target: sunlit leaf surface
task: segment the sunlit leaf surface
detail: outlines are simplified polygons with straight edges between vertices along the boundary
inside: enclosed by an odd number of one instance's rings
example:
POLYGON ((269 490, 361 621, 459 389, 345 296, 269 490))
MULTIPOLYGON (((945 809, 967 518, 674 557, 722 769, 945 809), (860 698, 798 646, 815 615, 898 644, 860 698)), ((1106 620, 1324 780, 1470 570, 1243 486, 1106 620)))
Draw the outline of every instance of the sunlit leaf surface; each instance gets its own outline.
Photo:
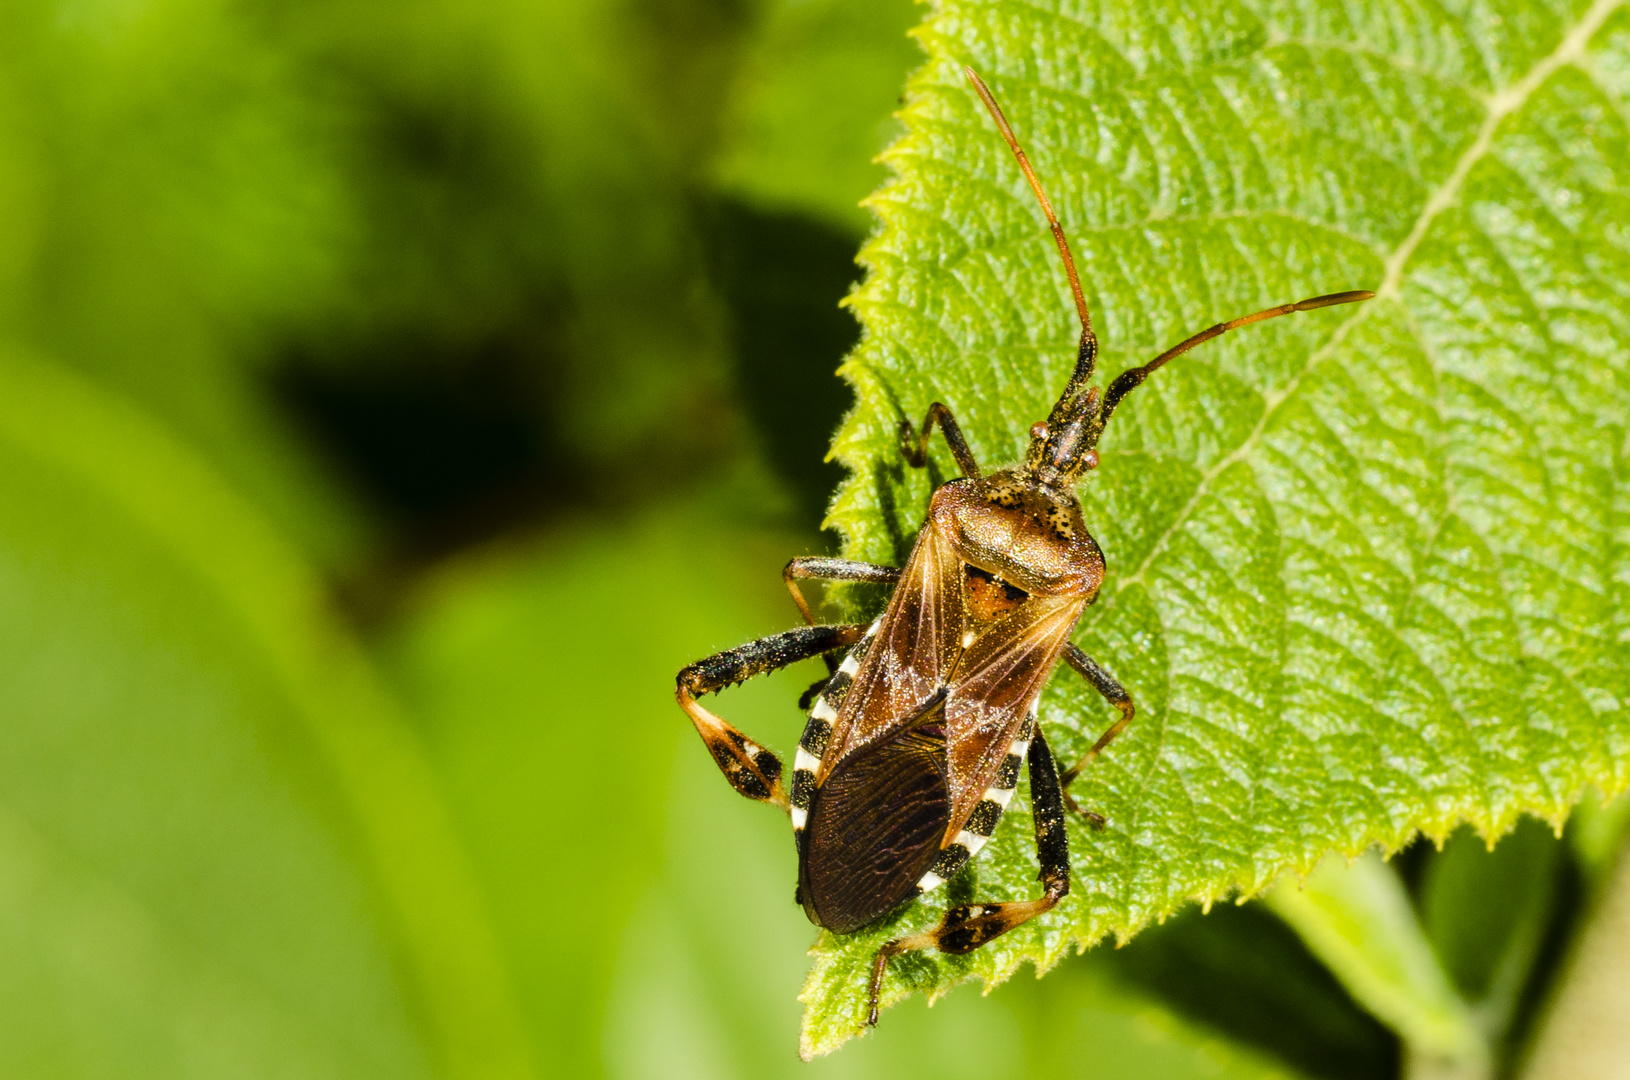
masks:
MULTIPOLYGON (((1630 78, 1630 16, 1614 3, 939 4, 920 33, 931 60, 909 83, 893 182, 872 200, 882 226, 862 255, 871 273, 853 300, 866 336, 845 370, 861 398, 836 447, 853 472, 832 510, 850 556, 903 560, 934 482, 952 475, 943 451, 928 476, 902 467, 892 433, 937 398, 951 405, 986 467, 1015 459, 1062 384, 1072 357, 1074 313, 1039 211, 958 66, 970 62, 986 76, 1027 145, 1073 239, 1111 374, 1224 317, 1322 292, 1369 287, 1378 299, 1249 329, 1183 358, 1127 401, 1103 443, 1103 465, 1080 492, 1111 573, 1075 640, 1119 676, 1139 701, 1140 719, 1075 790, 1109 821, 1103 833, 1072 827, 1075 891, 1058 910, 964 959, 918 954, 893 965, 885 998, 1008 977, 1024 960, 1043 968, 1109 934, 1123 938, 1189 900, 1255 894, 1288 869, 1307 871, 1324 851, 1397 846, 1418 830, 1443 837, 1460 821, 1497 834, 1526 812, 1558 820, 1588 784, 1616 791, 1629 779, 1630 505, 1626 375, 1630 78)), ((935 922, 948 898, 945 890, 886 926, 820 942, 806 994, 805 1053, 825 1052, 860 1030, 866 966, 880 941, 935 922)), ((1021 798, 977 864, 977 899, 1036 894, 1031 821, 1021 798)), ((1113 714, 1070 673, 1059 674, 1042 702, 1058 757, 1078 756, 1113 714)))

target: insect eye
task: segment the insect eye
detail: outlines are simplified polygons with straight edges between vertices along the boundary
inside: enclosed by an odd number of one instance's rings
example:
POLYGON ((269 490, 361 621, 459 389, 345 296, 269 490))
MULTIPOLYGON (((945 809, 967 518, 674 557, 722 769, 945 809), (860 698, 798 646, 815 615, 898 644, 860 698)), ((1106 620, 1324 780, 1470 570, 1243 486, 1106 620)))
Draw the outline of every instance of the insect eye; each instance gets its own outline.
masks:
POLYGON ((1048 434, 1048 427, 1045 421, 1039 421, 1034 424, 1030 430, 1030 435, 1033 440, 1045 439, 1048 434))
POLYGON ((1084 468, 1089 470, 1098 468, 1099 462, 1099 456, 1097 450, 1087 450, 1082 456, 1082 463, 1084 468))

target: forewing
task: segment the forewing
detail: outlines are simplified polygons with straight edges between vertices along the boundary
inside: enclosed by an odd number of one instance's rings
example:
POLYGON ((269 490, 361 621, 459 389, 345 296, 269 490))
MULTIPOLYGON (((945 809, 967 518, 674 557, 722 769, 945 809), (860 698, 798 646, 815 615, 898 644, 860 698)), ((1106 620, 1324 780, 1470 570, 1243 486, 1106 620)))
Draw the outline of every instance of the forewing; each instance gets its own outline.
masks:
POLYGON ((978 638, 963 655, 954 672, 946 709, 949 775, 952 812, 947 836, 956 834, 992 783, 1026 715, 1039 695, 1086 603, 1078 597, 1031 597, 978 638))
POLYGON ((937 856, 951 809, 946 780, 945 734, 942 697, 927 715, 914 717, 896 730, 837 762, 826 782, 817 790, 802 841, 799 896, 814 923, 846 934, 872 922, 918 892, 918 882, 937 856))
POLYGON ((838 760, 888 734, 947 681, 957 660, 964 623, 961 595, 962 562, 932 524, 924 527, 875 632, 854 647, 838 677, 852 680, 843 695, 816 782, 822 782, 838 760))

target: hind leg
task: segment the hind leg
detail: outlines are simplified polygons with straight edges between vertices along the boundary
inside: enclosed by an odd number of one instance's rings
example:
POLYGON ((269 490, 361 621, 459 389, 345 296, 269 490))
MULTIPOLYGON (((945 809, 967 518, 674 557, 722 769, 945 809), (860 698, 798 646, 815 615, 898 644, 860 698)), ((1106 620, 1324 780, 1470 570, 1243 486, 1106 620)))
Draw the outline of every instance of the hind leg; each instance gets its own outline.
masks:
POLYGON ((1098 815, 1080 808, 1069 793, 1070 786, 1110 742, 1123 732, 1135 717, 1136 707, 1130 695, 1112 675, 1101 667, 1082 650, 1070 643, 1064 651, 1064 658, 1068 664, 1092 685, 1106 701, 1115 706, 1120 713, 1120 718, 1107 730, 1100 737, 1075 765, 1062 774, 1061 785, 1064 791, 1064 800, 1071 810, 1086 817, 1098 830, 1104 827, 1104 819, 1098 815))
POLYGON ((676 700, 692 721, 724 775, 737 792, 750 799, 769 802, 789 811, 788 796, 781 782, 782 763, 775 754, 761 747, 696 701, 702 695, 850 645, 862 637, 867 628, 864 624, 808 626, 770 636, 714 655, 683 668, 677 675, 676 700))
POLYGON ((1054 758, 1038 725, 1028 755, 1035 840, 1041 869, 1039 877, 1045 888, 1041 897, 1031 900, 959 905, 948 911, 937 928, 886 943, 875 957, 869 988, 868 1025, 877 1023, 881 986, 889 958, 904 952, 929 948, 956 955, 968 953, 1056 906, 1070 891, 1070 869, 1063 794, 1054 758))

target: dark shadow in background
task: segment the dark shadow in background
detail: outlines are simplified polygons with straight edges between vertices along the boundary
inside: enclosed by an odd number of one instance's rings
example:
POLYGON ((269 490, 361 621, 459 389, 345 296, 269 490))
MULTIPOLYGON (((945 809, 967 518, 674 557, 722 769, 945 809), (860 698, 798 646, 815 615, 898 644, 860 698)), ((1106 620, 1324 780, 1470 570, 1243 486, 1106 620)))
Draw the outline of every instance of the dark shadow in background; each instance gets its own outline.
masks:
POLYGON ((733 201, 720 201, 707 212, 711 259, 716 285, 731 317, 735 385, 769 462, 791 489, 798 525, 814 533, 845 470, 836 461, 826 461, 833 433, 852 404, 852 393, 835 371, 860 337, 856 318, 838 305, 861 275, 854 261, 861 239, 805 216, 757 210, 733 201))
POLYGON ((1322 1080, 1391 1080, 1399 1074, 1402 1051, 1397 1037, 1352 1001, 1348 994, 1283 923, 1259 905, 1218 904, 1206 915, 1193 908, 1161 925, 1147 928, 1123 949, 1103 951, 1102 960, 1117 977, 1158 997, 1179 1013, 1279 1059, 1307 1077, 1322 1080))
MULTIPOLYGON (((542 306, 478 342, 444 340, 431 329, 397 326, 369 340, 292 345, 273 377, 273 391, 335 467, 374 509, 385 534, 371 564, 342 587, 365 621, 416 571, 457 551, 576 512, 683 486, 704 470, 684 453, 584 462, 560 436, 561 374, 575 361, 542 306)), ((850 391, 834 372, 859 335, 855 319, 838 305, 858 276, 855 238, 798 215, 768 214, 725 202, 701 211, 714 283, 731 331, 734 392, 773 468, 790 487, 797 525, 814 534, 844 470, 826 458, 831 436, 850 404, 850 391)))
POLYGON ((275 380, 278 395, 386 524, 394 548, 415 550, 430 560, 503 532, 558 507, 579 502, 585 495, 567 449, 558 441, 546 409, 543 372, 534 345, 492 340, 473 347, 438 348, 423 337, 404 336, 399 342, 373 344, 369 354, 319 358, 308 352, 293 352, 275 380))

